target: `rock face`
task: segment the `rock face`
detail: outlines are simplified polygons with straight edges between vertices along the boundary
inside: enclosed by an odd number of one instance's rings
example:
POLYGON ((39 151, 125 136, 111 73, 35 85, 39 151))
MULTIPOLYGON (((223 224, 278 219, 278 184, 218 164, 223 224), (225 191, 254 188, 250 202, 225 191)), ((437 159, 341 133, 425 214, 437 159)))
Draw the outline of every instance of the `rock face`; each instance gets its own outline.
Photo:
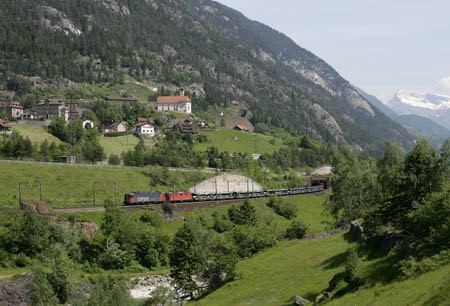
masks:
POLYGON ((296 296, 294 299, 294 305, 301 305, 301 306, 305 305, 309 303, 309 301, 300 296, 296 296))
POLYGON ((42 15, 41 21, 44 26, 49 29, 55 30, 59 30, 63 31, 67 35, 72 34, 78 36, 82 34, 82 31, 74 25, 74 23, 63 13, 52 7, 48 6, 41 6, 40 11, 42 15))
POLYGON ((27 289, 28 284, 30 284, 32 280, 32 275, 27 275, 17 280, 0 282, 0 305, 5 306, 28 306, 28 300, 26 295, 27 289))
POLYGON ((96 223, 92 222, 76 222, 75 224, 74 222, 74 227, 82 232, 82 234, 89 238, 93 238, 98 230, 99 230, 99 226, 96 223))
POLYGON ((31 203, 22 202, 20 205, 20 208, 24 210, 26 210, 28 209, 33 211, 37 213, 42 215, 46 215, 48 214, 50 209, 49 206, 46 202, 33 200, 31 203))

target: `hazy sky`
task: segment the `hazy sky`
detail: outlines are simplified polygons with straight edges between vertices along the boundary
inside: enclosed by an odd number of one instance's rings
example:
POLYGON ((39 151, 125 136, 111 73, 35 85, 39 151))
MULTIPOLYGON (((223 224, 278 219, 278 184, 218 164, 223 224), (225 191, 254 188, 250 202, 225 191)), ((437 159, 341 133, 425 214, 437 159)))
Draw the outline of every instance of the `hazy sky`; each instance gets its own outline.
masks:
POLYGON ((450 1, 445 0, 279 0, 219 0, 218 2, 238 10, 251 19, 259 21, 287 35, 300 45, 323 59, 332 66, 345 78, 355 85, 385 101, 390 99, 399 89, 446 94, 450 95, 450 1))

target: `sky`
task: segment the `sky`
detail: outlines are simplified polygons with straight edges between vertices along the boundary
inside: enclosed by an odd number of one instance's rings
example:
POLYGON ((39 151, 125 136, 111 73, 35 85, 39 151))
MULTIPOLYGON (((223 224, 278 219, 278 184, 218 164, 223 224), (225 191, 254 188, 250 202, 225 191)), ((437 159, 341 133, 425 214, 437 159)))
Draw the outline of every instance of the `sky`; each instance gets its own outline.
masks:
POLYGON ((333 67, 346 79, 360 88, 386 102, 400 90, 406 90, 450 95, 450 1, 446 0, 274 0, 217 0, 221 3, 241 12, 249 18, 263 23, 287 35, 302 47, 307 49, 324 60, 333 67))

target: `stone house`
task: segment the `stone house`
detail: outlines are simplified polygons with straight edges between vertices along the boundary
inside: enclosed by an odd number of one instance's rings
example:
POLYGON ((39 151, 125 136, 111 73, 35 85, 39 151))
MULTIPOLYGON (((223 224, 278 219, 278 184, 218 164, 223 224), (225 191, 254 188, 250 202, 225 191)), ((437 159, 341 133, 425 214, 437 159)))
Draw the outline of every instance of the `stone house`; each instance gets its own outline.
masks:
POLYGON ((20 102, 14 102, 16 101, 12 102, 0 102, 0 113, 6 113, 8 117, 15 119, 22 119, 24 110, 20 102))
POLYGON ((37 108, 38 118, 47 120, 47 119, 51 120, 55 118, 59 118, 61 117, 68 121, 69 117, 69 108, 66 107, 64 102, 60 100, 56 99, 46 99, 46 100, 36 105, 37 108))

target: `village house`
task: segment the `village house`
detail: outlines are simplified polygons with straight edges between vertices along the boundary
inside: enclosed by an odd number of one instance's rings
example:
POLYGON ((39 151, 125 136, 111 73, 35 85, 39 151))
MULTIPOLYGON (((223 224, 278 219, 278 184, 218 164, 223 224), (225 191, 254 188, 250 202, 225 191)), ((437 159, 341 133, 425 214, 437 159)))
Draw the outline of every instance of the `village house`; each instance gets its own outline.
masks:
POLYGON ((26 109, 25 111, 24 109, 23 115, 23 119, 31 120, 35 120, 38 119, 38 115, 37 112, 34 111, 30 109, 26 109))
POLYGON ((9 135, 11 134, 11 129, 12 129, 10 125, 7 124, 4 120, 0 119, 0 134, 9 135))
POLYGON ((179 132, 181 133, 185 133, 198 134, 198 129, 193 122, 189 121, 190 120, 186 120, 182 123, 179 123, 174 125, 173 128, 174 130, 179 132))
POLYGON ((138 123, 134 125, 133 129, 133 133, 148 137, 154 137, 155 135, 154 121, 150 119, 148 120, 142 121, 138 121, 138 123))
POLYGON ((56 99, 46 99, 46 100, 38 104, 37 103, 37 108, 38 118, 41 119, 47 120, 48 119, 50 120, 55 118, 59 118, 61 117, 68 121, 69 117, 69 109, 66 107, 64 102, 60 100, 56 99))
POLYGON ((171 111, 190 114, 192 113, 192 104, 190 98, 184 95, 184 90, 180 88, 179 96, 162 96, 158 97, 157 102, 157 110, 160 111, 171 111))
POLYGON ((8 117, 15 119, 21 119, 23 116, 23 108, 20 102, 0 102, 0 113, 6 113, 8 117))
POLYGON ((106 133, 119 133, 126 132, 127 128, 126 123, 124 122, 120 122, 118 123, 108 124, 104 124, 103 127, 103 132, 106 133))

